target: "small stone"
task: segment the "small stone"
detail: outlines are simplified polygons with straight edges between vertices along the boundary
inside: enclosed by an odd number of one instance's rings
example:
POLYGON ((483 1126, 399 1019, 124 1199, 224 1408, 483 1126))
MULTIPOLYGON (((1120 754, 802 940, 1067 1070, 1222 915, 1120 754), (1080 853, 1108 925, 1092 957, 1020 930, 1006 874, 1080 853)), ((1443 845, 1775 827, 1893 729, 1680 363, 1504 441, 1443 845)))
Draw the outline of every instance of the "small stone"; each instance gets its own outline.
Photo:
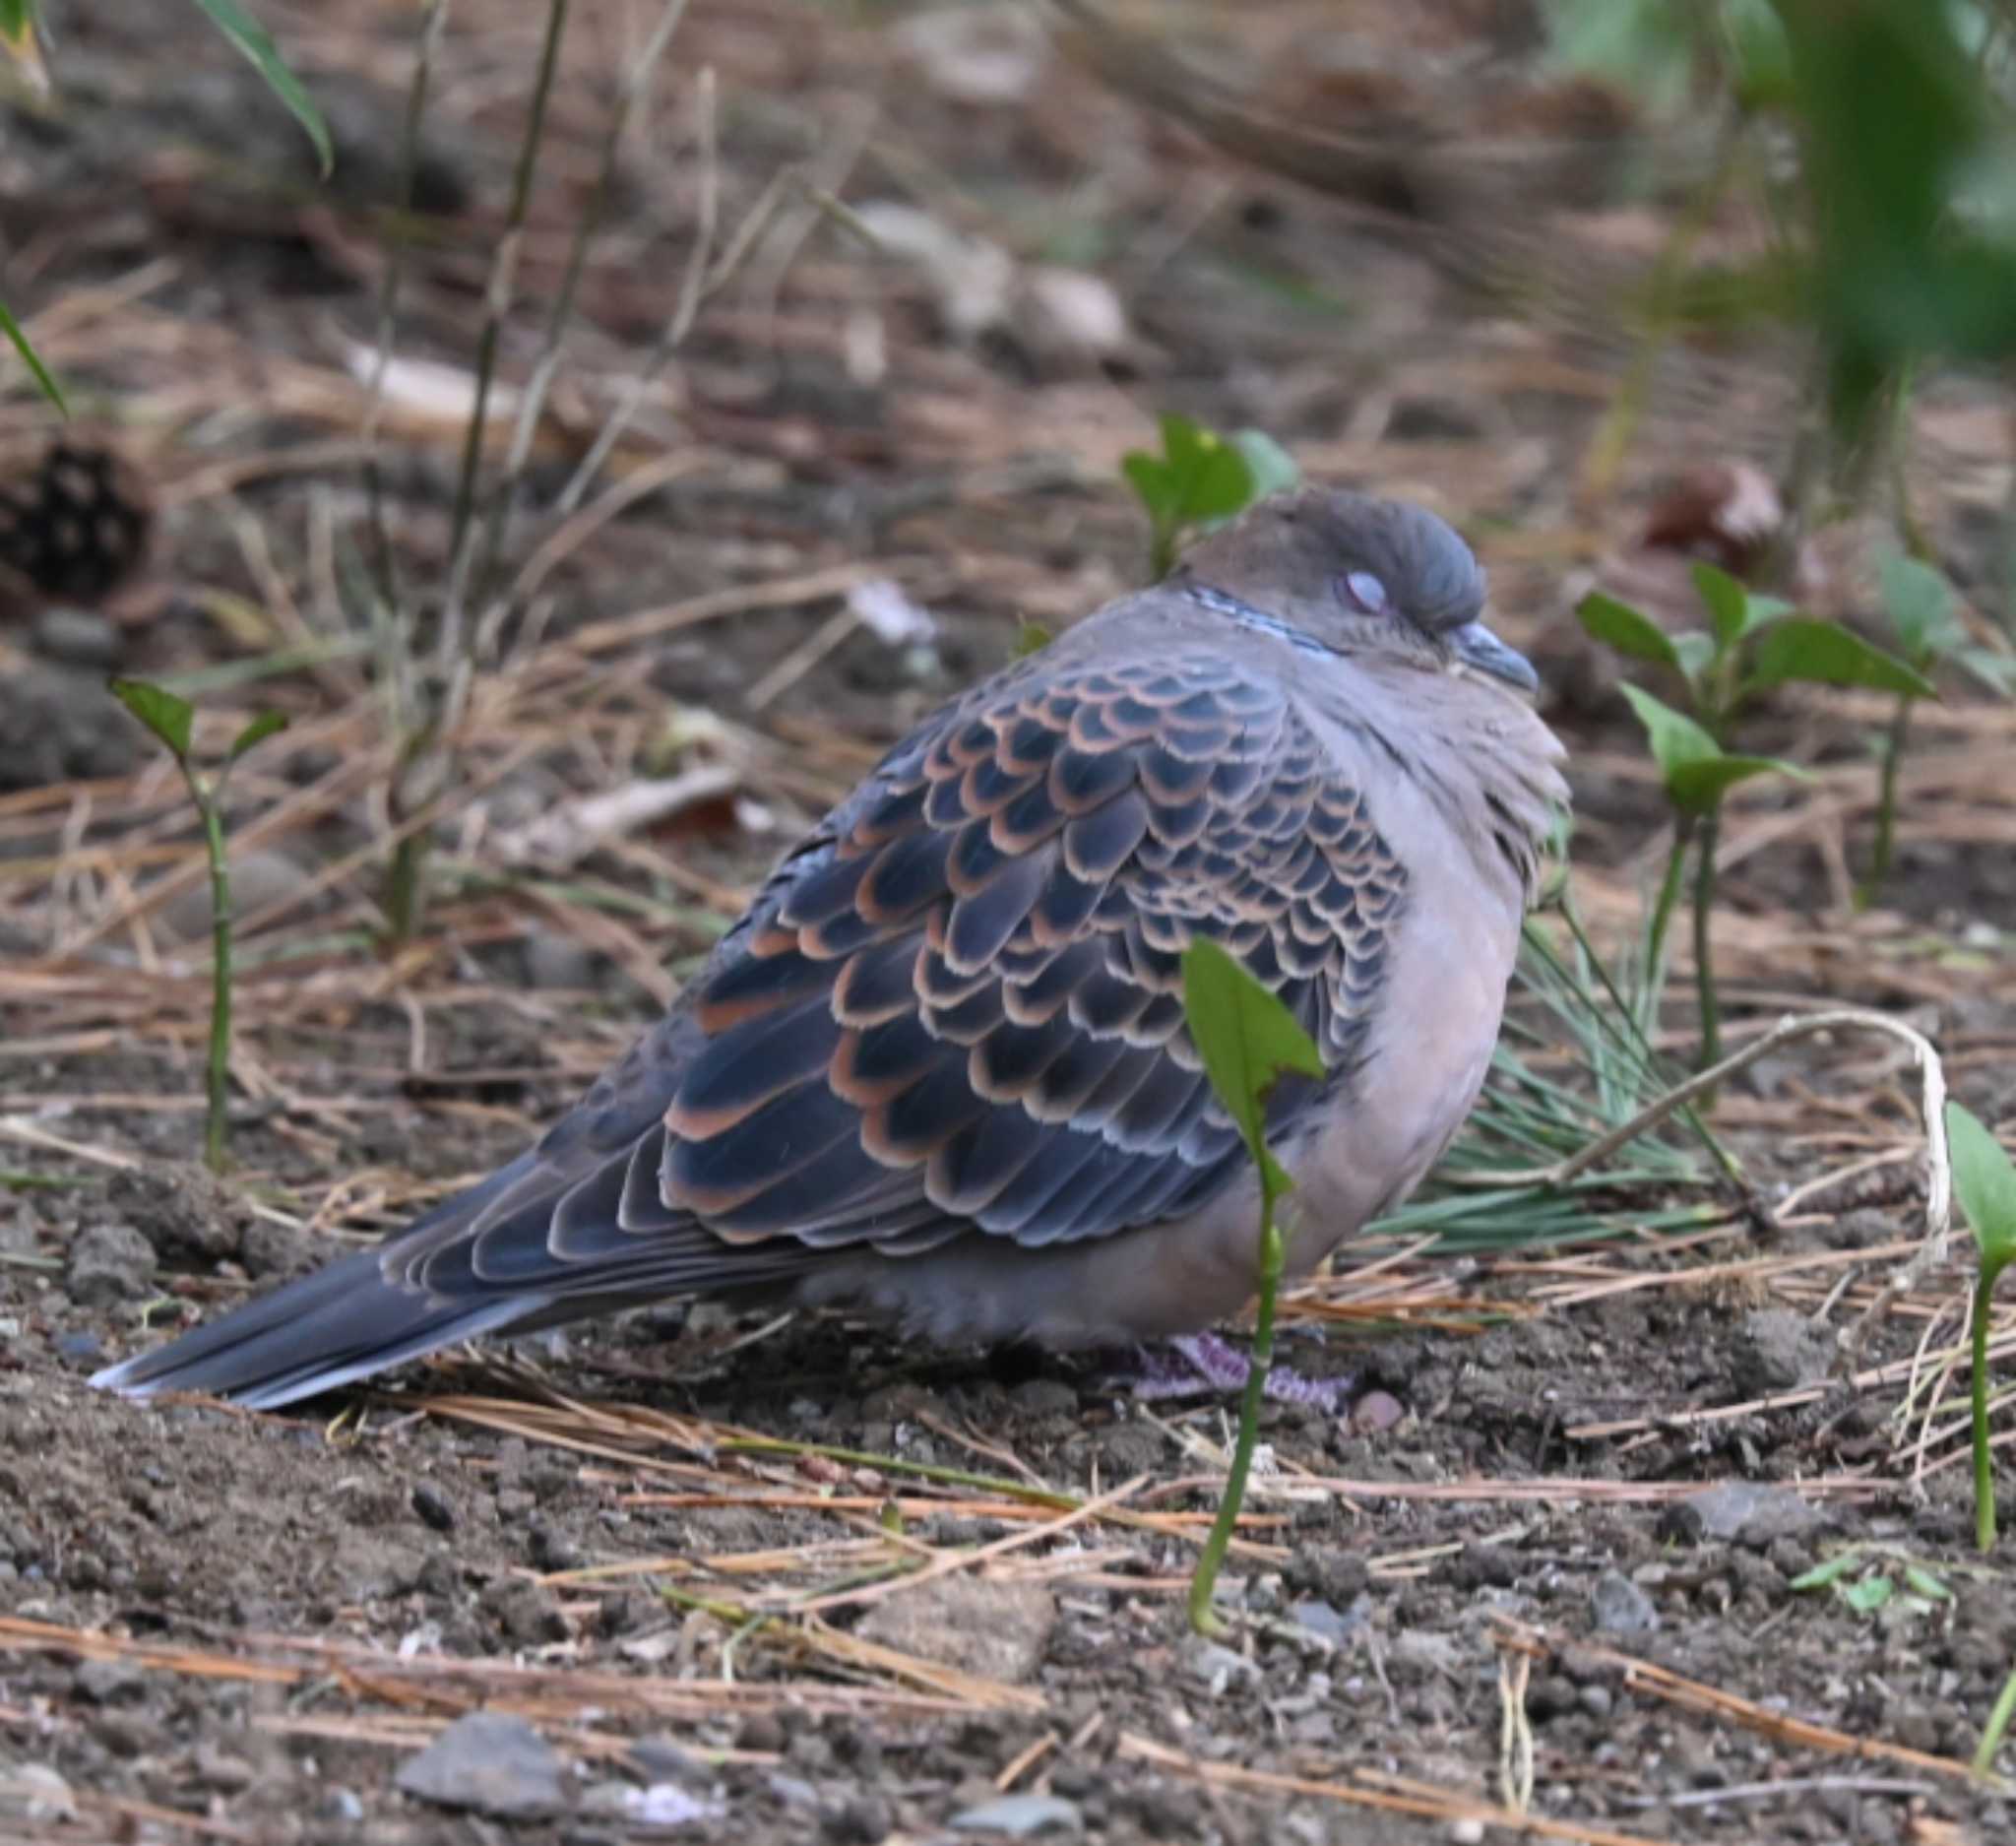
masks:
POLYGON ((11 1769, 4 1781, 0 1781, 0 1817, 18 1818, 32 1822, 78 1818, 76 1800, 65 1778, 52 1768, 42 1764, 25 1764, 11 1769))
POLYGON ((457 1522, 453 1506, 439 1488, 430 1482, 422 1481, 415 1484, 411 1494, 411 1503, 415 1514, 421 1521, 435 1531, 445 1533, 451 1531, 457 1522))
POLYGON ((224 1751, 207 1742, 198 1744, 193 1753, 192 1765, 196 1778, 207 1786, 227 1794, 239 1792, 251 1786, 257 1778, 257 1771, 249 1761, 224 1751))
POLYGON ((1609 1687, 1600 1685, 1587 1685, 1578 1688, 1577 1701, 1581 1708, 1592 1717, 1601 1720, 1607 1720, 1613 1711, 1614 1699, 1609 1687))
POLYGON ((129 1660, 87 1660, 76 1669, 72 1682, 72 1690, 82 1701, 100 1706, 135 1704, 145 1698, 149 1677, 144 1670, 129 1660))
POLYGON ((1657 1608, 1645 1590, 1618 1571, 1611 1569, 1601 1574, 1591 1593, 1591 1607, 1594 1625, 1598 1630, 1620 1634, 1644 1634, 1655 1630, 1661 1625, 1657 1608))
POLYGON ((1365 1624, 1370 1613, 1369 1599, 1359 1598, 1347 1613, 1340 1613, 1331 1603, 1310 1599, 1297 1601, 1288 1610, 1291 1621, 1308 1632, 1334 1645, 1342 1646, 1365 1624))
POLYGON ((400 1766, 394 1784, 404 1793, 441 1806, 472 1811, 499 1819, 536 1818, 551 1814, 563 1806, 562 1759, 523 1718, 477 1710, 453 1722, 428 1747, 400 1766))
POLYGON ((129 773, 150 741, 139 724, 105 691, 102 670, 31 661, 0 675, 0 733, 9 743, 0 753, 0 790, 29 789, 65 781, 120 777, 129 773))
POLYGON ((528 1534, 528 1549, 532 1562, 539 1571, 562 1572, 579 1568, 583 1560, 579 1549, 563 1535, 544 1523, 538 1522, 533 1525, 528 1534))
POLYGON ((1826 1379, 1834 1359, 1834 1347, 1827 1333, 1802 1315, 1785 1308, 1767 1308, 1747 1313, 1732 1339, 1732 1377, 1735 1388, 1747 1396, 1763 1395, 1826 1379))
POLYGON ((754 1753, 777 1754, 782 1752, 787 1742, 780 1719, 772 1712, 754 1712, 745 1718, 735 1734, 734 1747, 737 1751, 754 1753))
POLYGON ((257 1280, 285 1277, 308 1266, 311 1259, 307 1240, 291 1227, 256 1219, 245 1225, 242 1235, 239 1258, 248 1275, 257 1280))
POLYGON ((879 1846, 893 1829, 894 1821, 888 1804, 873 1795, 859 1795, 823 1816, 822 1827, 824 1834, 838 1846, 879 1846))
POLYGON ((962 1575, 944 1577, 893 1594, 870 1609, 855 1630, 862 1638, 986 1679, 1017 1685, 1033 1676, 1047 1646, 1056 1617, 1054 1598, 1041 1584, 993 1582, 962 1575))
POLYGON ((1205 1686, 1213 1698, 1222 1696, 1228 1687, 1241 1682, 1258 1682, 1258 1668, 1243 1655, 1224 1645, 1193 1635, 1186 1642, 1182 1655, 1184 1669, 1189 1676, 1205 1686))
POLYGON ((481 1607, 494 1618, 508 1639, 519 1645, 530 1646, 548 1644, 568 1638, 566 1622, 551 1594, 523 1578, 502 1580, 486 1591, 480 1599, 481 1607))
POLYGON ((365 1815, 361 1799, 350 1789, 336 1786, 327 1792, 317 1810, 318 1817, 341 1824, 352 1825, 361 1821, 365 1815))
POLYGON ((1805 1537, 1826 1522, 1824 1513, 1789 1489, 1751 1482, 1726 1481, 1688 1496, 1671 1507, 1662 1524, 1668 1535, 1696 1543, 1715 1542, 1737 1543, 1763 1550, 1782 1540, 1805 1537))
POLYGON ((177 1163, 154 1164, 113 1174, 107 1188, 110 1202, 132 1221, 161 1256, 194 1258, 209 1264, 237 1257, 247 1208, 241 1196, 199 1164, 177 1163))
POLYGON ((116 667, 122 651, 117 626, 101 614, 90 610, 56 605, 44 608, 35 620, 32 636, 33 649, 47 659, 70 666, 104 670, 116 667))
POLYGON ((527 985, 536 988, 574 990, 592 989, 596 984, 596 952, 572 937, 551 929, 532 927, 522 939, 520 949, 527 985))
MULTIPOLYGON (((255 921, 261 912, 301 897, 301 904, 295 915, 305 914, 311 905, 303 895, 310 874, 284 853, 272 849, 256 849, 232 855, 229 865, 231 911, 235 920, 255 921)), ((209 944, 213 926, 212 894, 207 880, 181 890, 160 906, 155 917, 163 935, 190 945, 209 944)))
POLYGON ((74 1331, 57 1336, 53 1343, 57 1354, 66 1361, 83 1365, 94 1365, 101 1359, 103 1351, 102 1341, 94 1331, 74 1331))
POLYGON ((1084 1831, 1079 1806, 1056 1795, 1022 1793, 1001 1796, 965 1810, 951 1817, 950 1826, 959 1831, 999 1833, 1019 1839, 1084 1831))
POLYGON ((153 1246, 139 1231, 124 1223, 89 1224, 71 1242, 66 1268, 66 1293, 78 1305, 102 1307, 120 1301, 142 1299, 150 1294, 158 1260, 153 1246))

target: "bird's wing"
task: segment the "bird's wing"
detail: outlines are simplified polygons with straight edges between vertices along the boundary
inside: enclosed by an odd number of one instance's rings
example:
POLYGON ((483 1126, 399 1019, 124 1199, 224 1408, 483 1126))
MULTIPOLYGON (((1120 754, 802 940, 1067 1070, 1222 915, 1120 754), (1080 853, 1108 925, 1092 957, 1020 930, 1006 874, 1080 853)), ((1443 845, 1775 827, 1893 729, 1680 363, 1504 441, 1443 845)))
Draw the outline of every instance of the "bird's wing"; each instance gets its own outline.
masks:
MULTIPOLYGON (((1379 991, 1382 960, 1404 897, 1403 867, 1373 827, 1362 793, 1321 749, 1287 689, 1213 649, 1128 663, 1027 668, 911 741, 779 871, 680 1010, 558 1133, 574 1173, 591 1147, 600 1156, 557 1196, 509 1198, 409 1250, 406 1279, 455 1297, 499 1287, 603 1293, 613 1285, 707 1286, 710 1256, 724 1272, 849 1244, 908 1254, 974 1228, 1035 1245, 1104 1235, 1187 1212, 1231 1178, 1241 1155, 1183 1027, 1179 954, 1199 934, 1216 938, 1288 1002, 1337 1072, 1347 1067, 1379 991)), ((1285 1082, 1272 1107, 1276 1133, 1311 1105, 1318 1086, 1285 1082)))

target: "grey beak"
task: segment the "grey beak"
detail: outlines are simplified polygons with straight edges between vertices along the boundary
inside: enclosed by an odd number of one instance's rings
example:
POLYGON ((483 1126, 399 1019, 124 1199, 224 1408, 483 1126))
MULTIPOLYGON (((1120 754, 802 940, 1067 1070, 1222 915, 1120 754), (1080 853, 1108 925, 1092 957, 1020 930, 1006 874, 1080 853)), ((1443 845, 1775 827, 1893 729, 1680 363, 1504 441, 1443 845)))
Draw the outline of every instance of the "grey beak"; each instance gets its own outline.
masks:
POLYGON ((1530 692, 1539 690, 1539 678, 1531 663, 1522 655, 1498 638, 1481 620, 1470 622, 1452 631, 1447 638, 1456 657, 1468 666, 1530 692))

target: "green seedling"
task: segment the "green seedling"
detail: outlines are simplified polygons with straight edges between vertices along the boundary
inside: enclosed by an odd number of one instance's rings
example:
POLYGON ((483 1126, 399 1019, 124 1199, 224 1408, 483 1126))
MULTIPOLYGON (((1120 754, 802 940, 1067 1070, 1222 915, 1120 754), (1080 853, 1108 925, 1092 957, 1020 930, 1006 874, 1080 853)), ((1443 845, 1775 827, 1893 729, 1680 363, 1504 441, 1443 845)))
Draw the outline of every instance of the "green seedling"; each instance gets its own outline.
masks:
POLYGON ((1790 1588, 1802 1592, 1830 1591, 1857 1615, 1871 1616, 1890 1608, 1917 1617, 1932 1614, 1938 1605, 1954 1601, 1954 1593, 1938 1574, 1925 1565, 1908 1560, 1894 1560, 1895 1570, 1881 1566, 1863 1548, 1850 1547, 1792 1580, 1790 1588))
POLYGON ((117 678, 110 681, 110 690, 170 753, 181 772, 203 822, 212 893, 213 991, 207 1077, 206 1162, 215 1173, 225 1167, 226 1084, 231 1029, 232 981, 229 868, 224 831, 223 796, 231 768, 257 744, 286 728, 287 717, 270 710, 257 715, 237 733, 214 779, 200 771, 191 755, 194 710, 188 702, 158 686, 139 680, 117 678))
POLYGON ((1694 584, 1711 620, 1709 629, 1670 634, 1641 610, 1598 592, 1585 598, 1576 612, 1586 632, 1624 655, 1665 668, 1681 681, 1692 713, 1682 713, 1635 684, 1622 687, 1645 731, 1674 817, 1674 840, 1646 930, 1644 990, 1648 1025, 1661 994, 1667 938, 1690 852, 1695 863, 1692 915, 1703 1069, 1721 1058, 1719 1005, 1713 977, 1711 935, 1721 805, 1732 787, 1762 774, 1804 778, 1805 771, 1781 759, 1737 753, 1728 746, 1745 707, 1769 688, 1792 682, 1865 687, 1918 698, 1936 695, 1922 672, 1834 622, 1804 616, 1780 599, 1753 594, 1729 574, 1705 563, 1694 566, 1694 584))
POLYGON ((1258 1295, 1250 1369, 1245 1382, 1236 1440, 1221 1505, 1193 1575, 1187 1608, 1193 1630, 1209 1636, 1226 1631, 1212 1607, 1215 1585, 1241 1507, 1257 1435, 1258 1417, 1272 1358, 1275 1303, 1286 1254, 1276 1211, 1292 1182, 1269 1150, 1266 1138, 1266 1101, 1281 1077, 1293 1072, 1320 1080, 1326 1072, 1316 1048, 1280 999, 1216 943, 1200 937, 1185 950, 1182 961, 1186 1024, 1216 1094, 1241 1134, 1259 1178, 1258 1295))
MULTIPOLYGON (((1973 645, 1959 614, 1955 596, 1945 576, 1932 566, 1900 552, 1885 557, 1881 569, 1881 600, 1896 640, 1898 656, 1917 673, 1927 677, 1947 661, 1964 668, 1994 693, 2016 695, 2016 656, 1973 645)), ((1897 783, 1917 695, 1901 690, 1891 721, 1878 745, 1880 774, 1876 839, 1867 875, 1857 891, 1857 908, 1867 908, 1888 876, 1892 859, 1897 783)))
POLYGON ((1150 577, 1156 582, 1167 574, 1183 542, 1192 535, 1225 523, 1257 499, 1294 485, 1300 477, 1296 464, 1273 439, 1254 429, 1224 436, 1177 414, 1161 417, 1162 452, 1132 451, 1123 458, 1122 471, 1143 505, 1151 524, 1150 577))
POLYGON ((2016 1166, 1988 1130, 1972 1113, 1956 1103, 1947 1103, 1946 1117, 1955 1193, 1976 1238, 1978 1266, 1972 1315, 1972 1436, 1978 1546, 1984 1553, 1992 1547, 1997 1534, 1988 1427, 1987 1344, 1991 1294, 1998 1276, 2016 1257, 2016 1166))

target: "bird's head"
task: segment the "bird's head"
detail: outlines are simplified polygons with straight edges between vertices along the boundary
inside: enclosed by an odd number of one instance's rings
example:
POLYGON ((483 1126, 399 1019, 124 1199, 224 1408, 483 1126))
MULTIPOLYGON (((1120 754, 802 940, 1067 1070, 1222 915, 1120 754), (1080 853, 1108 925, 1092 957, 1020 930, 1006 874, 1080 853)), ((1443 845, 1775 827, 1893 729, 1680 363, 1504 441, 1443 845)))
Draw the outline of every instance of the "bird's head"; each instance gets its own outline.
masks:
POLYGON ((1172 584, 1220 595, 1279 621, 1341 655, 1397 657, 1426 668, 1480 675, 1531 693, 1539 684, 1533 667, 1482 622, 1486 576, 1466 541, 1448 523, 1420 506, 1329 487, 1307 487, 1270 497, 1189 549, 1171 578, 1172 584))

